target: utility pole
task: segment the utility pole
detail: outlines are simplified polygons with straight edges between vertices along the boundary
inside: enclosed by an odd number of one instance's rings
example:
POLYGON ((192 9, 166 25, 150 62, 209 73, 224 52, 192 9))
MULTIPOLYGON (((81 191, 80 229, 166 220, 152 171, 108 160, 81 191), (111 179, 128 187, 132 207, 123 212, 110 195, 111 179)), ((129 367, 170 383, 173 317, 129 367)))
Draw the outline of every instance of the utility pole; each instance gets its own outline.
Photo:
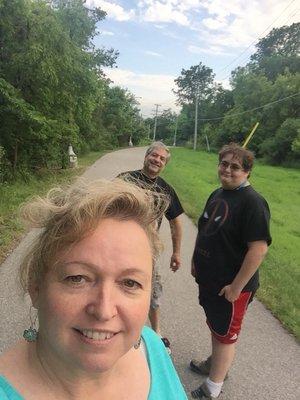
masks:
POLYGON ((175 127, 174 136, 173 146, 176 146, 176 138, 177 134, 178 120, 178 116, 179 118, 178 114, 176 118, 176 123, 175 127))
POLYGON ((155 141, 156 137, 157 122, 158 108, 158 107, 162 106, 159 104, 155 104, 156 107, 155 112, 155 120, 154 124, 153 137, 153 141, 155 141))
POLYGON ((197 87, 197 89, 195 99, 195 114, 194 131, 194 140, 193 149, 196 150, 197 146, 197 139, 198 121, 198 100, 199 92, 197 87))

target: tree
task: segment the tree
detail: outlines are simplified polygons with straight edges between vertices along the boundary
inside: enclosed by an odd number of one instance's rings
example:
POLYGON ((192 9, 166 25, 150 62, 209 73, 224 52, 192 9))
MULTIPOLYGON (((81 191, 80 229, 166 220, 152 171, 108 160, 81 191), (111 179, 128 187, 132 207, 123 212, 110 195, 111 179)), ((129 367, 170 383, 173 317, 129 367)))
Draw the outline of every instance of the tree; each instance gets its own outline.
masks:
POLYGON ((300 126, 300 119, 292 118, 287 118, 276 132, 274 136, 269 138, 261 145, 261 149, 267 161, 268 161, 274 164, 280 164, 285 162, 292 161, 300 160, 299 155, 299 150, 300 126))
POLYGON ((183 105, 183 106, 178 117, 177 136, 177 143, 180 144, 187 143, 191 138, 193 134, 194 126, 194 107, 191 107, 191 105, 183 105))
POLYGON ((257 52, 251 56, 251 60, 260 63, 264 58, 274 56, 281 56, 286 57, 295 56, 299 55, 300 45, 300 23, 295 23, 289 26, 283 26, 279 28, 273 28, 269 34, 265 37, 259 40, 260 41, 256 44, 257 52))
POLYGON ((128 144, 130 136, 131 136, 137 144, 140 138, 140 137, 146 135, 146 129, 142 127, 142 123, 137 104, 138 104, 133 94, 128 91, 117 86, 106 88, 105 105, 103 112, 103 124, 107 132, 110 136, 111 143, 115 146, 123 146, 128 144))
POLYGON ((258 42, 256 46, 257 50, 251 57, 251 61, 248 65, 247 68, 254 72, 263 74, 269 79, 273 81, 280 75, 288 73, 295 73, 299 71, 300 67, 300 60, 299 56, 300 46, 300 23, 295 23, 289 26, 284 26, 279 28, 275 28, 265 37, 258 42))
POLYGON ((200 62, 198 65, 192 66, 187 70, 183 69, 182 68, 181 75, 173 81, 177 84, 178 89, 173 91, 177 97, 177 102, 182 105, 186 103, 191 103, 195 101, 196 96, 198 97, 199 101, 204 100, 210 93, 212 89, 214 76, 212 69, 208 68, 200 62))
POLYGON ((72 143, 77 152, 84 151, 97 141, 102 128, 101 124, 97 126, 97 120, 94 116, 95 110, 105 103, 105 88, 109 85, 102 71, 103 66, 113 66, 118 54, 113 50, 95 49, 92 40, 96 33, 96 24, 104 18, 105 14, 101 9, 86 9, 84 1, 76 0, 39 1, 19 0, 3 0, 0 4, 0 76, 2 80, 0 85, 1 143, 5 151, 5 156, 13 168, 34 168, 44 166, 64 166, 68 144, 72 143))
POLYGON ((173 144, 173 140, 175 127, 176 123, 176 114, 169 109, 165 109, 157 118, 157 132, 156 134, 158 139, 162 140, 166 143, 170 145, 173 144))

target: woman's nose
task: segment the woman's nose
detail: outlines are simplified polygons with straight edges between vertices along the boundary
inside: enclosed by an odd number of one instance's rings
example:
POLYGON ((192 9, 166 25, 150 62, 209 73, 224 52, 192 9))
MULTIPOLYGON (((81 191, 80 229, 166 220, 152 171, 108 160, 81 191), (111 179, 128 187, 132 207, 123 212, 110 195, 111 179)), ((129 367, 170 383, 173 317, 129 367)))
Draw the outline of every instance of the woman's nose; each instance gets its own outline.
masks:
POLYGON ((117 314, 117 300, 115 290, 111 287, 102 285, 101 287, 96 289, 92 289, 94 292, 92 298, 87 306, 87 310, 88 314, 92 315, 96 318, 101 321, 107 321, 116 316, 117 314))

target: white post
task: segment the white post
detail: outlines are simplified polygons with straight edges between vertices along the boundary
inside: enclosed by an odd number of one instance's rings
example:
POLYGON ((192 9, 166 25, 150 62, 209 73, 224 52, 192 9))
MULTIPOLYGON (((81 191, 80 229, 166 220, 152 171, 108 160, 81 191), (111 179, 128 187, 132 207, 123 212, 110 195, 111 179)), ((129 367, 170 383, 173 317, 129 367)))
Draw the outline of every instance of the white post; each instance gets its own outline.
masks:
POLYGON ((73 149, 71 143, 68 148, 69 164, 70 168, 76 168, 78 164, 77 163, 77 157, 73 149))

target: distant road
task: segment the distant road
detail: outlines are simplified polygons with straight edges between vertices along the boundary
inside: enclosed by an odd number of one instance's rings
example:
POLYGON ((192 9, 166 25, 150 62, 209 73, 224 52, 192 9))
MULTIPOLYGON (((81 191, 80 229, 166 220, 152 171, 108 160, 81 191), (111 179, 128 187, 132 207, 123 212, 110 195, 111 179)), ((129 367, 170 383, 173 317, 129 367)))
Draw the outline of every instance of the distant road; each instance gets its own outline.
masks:
MULTIPOLYGON (((239 340, 236 359, 228 380, 225 384, 222 400, 300 400, 300 347, 291 335, 286 332, 275 318, 264 307, 259 301, 255 300, 250 307, 244 323, 245 328, 239 340)), ((197 302, 197 288, 190 274, 190 260, 196 235, 196 226, 184 215, 184 237, 182 249, 182 268, 175 274, 171 272, 168 266, 171 252, 171 244, 168 223, 163 223, 161 233, 165 246, 165 251, 161 258, 161 269, 164 286, 164 294, 162 308, 162 320, 163 334, 169 338, 172 346, 174 362, 188 393, 202 382, 203 378, 189 371, 188 365, 191 358, 200 357, 206 357, 209 353, 209 335, 203 314, 197 302)), ((24 299, 17 284, 17 270, 20 258, 35 234, 33 230, 24 239, 17 248, 0 267, 1 278, 0 283, 0 351, 7 347, 22 336, 22 332, 28 325, 28 299, 24 299)), ((145 148, 132 148, 117 151, 105 155, 89 168, 84 175, 88 179, 106 178, 111 179, 122 171, 140 168, 143 160, 145 148)))

